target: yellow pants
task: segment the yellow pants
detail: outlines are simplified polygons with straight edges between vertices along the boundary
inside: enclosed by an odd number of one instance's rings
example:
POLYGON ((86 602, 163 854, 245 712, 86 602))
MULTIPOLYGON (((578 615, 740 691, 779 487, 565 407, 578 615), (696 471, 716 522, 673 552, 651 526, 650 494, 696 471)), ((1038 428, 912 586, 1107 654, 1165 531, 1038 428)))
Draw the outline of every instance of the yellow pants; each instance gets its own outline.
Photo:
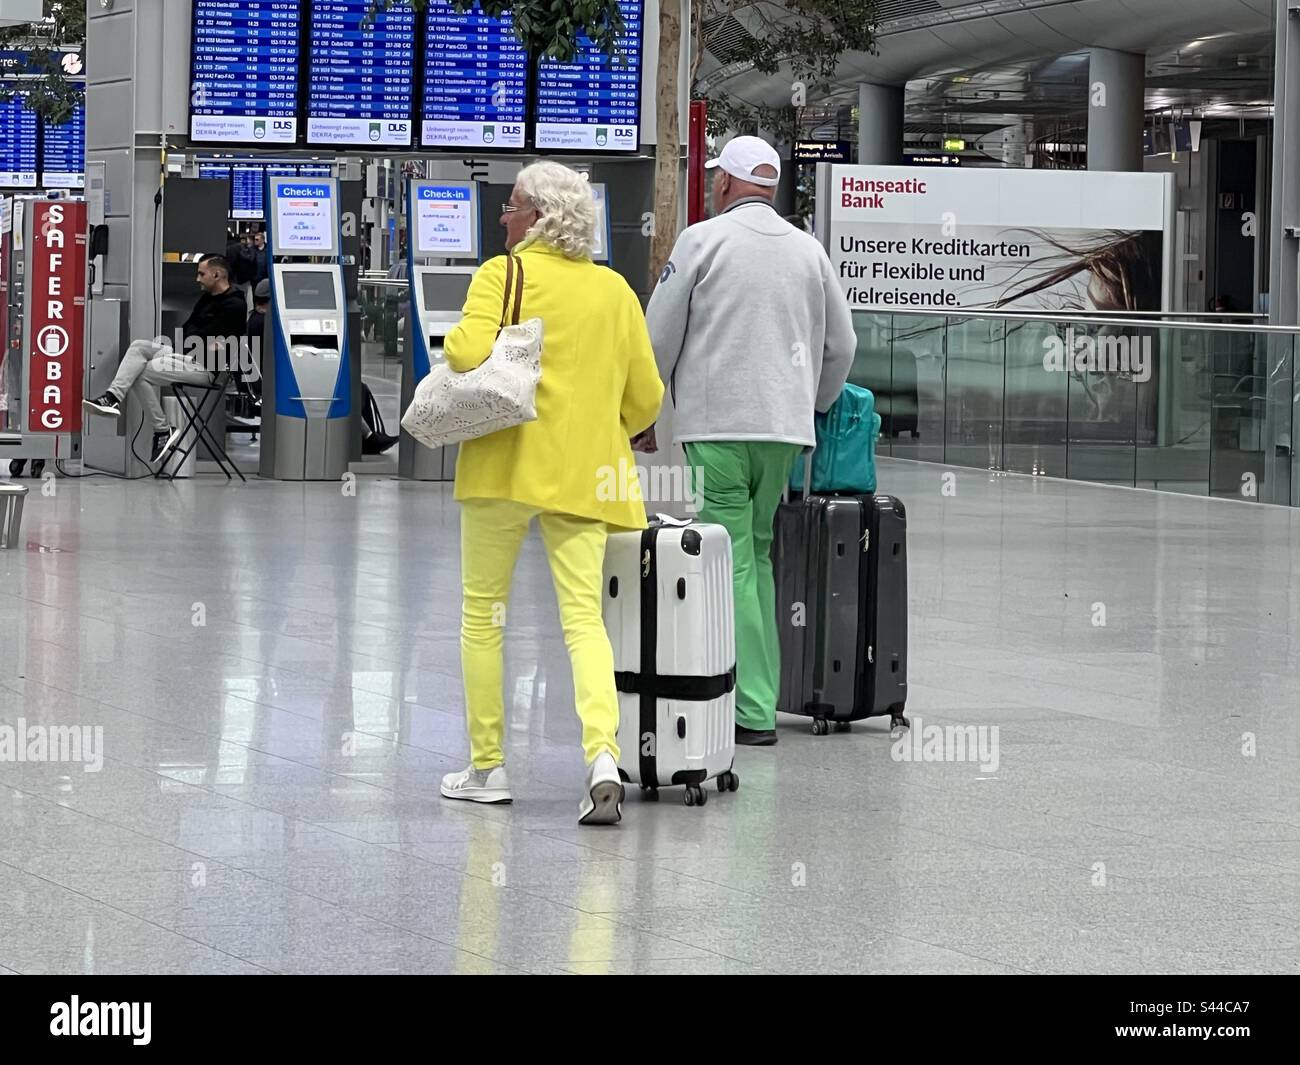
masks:
POLYGON ((537 517, 548 556, 573 673, 577 710, 583 726, 583 745, 588 763, 604 750, 619 758, 616 736, 619 718, 612 649, 602 618, 603 570, 607 528, 603 522, 540 510, 509 500, 464 500, 461 521, 461 556, 463 591, 461 649, 468 728, 474 768, 487 769, 504 764, 503 650, 506 613, 515 561, 533 518, 537 517))

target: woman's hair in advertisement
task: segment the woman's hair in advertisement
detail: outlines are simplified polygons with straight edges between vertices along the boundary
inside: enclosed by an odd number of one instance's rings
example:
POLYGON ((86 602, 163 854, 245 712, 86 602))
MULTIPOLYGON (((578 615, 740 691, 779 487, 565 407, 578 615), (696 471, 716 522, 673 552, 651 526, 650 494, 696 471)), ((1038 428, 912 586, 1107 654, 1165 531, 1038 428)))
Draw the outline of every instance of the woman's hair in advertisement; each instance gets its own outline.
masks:
MULTIPOLYGON (((997 309, 1041 293, 1048 293, 1077 278, 1074 288, 1086 278, 1086 291, 1091 292, 1096 309, 1106 311, 1155 311, 1162 307, 1162 234, 1158 231, 1136 231, 1108 230, 1072 241, 1038 230, 1022 230, 1056 251, 1032 260, 1019 271, 1016 278, 994 305, 997 309)), ((1060 309, 1083 309, 1082 301, 1065 302, 1060 309)))

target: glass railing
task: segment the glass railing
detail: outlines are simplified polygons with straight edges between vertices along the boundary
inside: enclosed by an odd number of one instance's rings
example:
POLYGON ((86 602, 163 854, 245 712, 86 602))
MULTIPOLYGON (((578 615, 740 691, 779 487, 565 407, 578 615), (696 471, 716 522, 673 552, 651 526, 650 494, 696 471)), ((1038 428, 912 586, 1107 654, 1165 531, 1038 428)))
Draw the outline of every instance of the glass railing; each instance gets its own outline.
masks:
POLYGON ((882 421, 881 455, 968 467, 1292 505, 1291 458, 1296 330, 1253 325, 1012 314, 939 314, 855 311, 858 348, 850 380, 874 391, 882 421))

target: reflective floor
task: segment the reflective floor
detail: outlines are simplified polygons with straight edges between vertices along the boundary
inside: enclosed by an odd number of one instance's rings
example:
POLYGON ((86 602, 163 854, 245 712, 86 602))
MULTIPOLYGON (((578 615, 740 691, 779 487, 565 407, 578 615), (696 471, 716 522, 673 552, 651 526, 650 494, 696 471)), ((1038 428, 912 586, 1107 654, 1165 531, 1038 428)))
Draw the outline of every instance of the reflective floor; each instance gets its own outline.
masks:
POLYGON ((879 721, 819 739, 801 719, 782 719, 779 747, 738 753, 741 790, 689 809, 668 791, 657 805, 630 796, 620 828, 579 830, 575 820, 581 764, 568 668, 540 546, 531 540, 521 561, 509 623, 509 755, 516 805, 490 809, 440 801, 439 776, 466 763, 457 649, 457 516, 444 488, 363 476, 354 497, 331 485, 59 481, 55 496, 29 498, 22 550, 0 552, 0 808, 0 972, 500 972, 1298 972, 1300 965, 1300 516, 1297 511, 1057 482, 886 461, 881 483, 910 507, 912 735, 897 748, 879 721))

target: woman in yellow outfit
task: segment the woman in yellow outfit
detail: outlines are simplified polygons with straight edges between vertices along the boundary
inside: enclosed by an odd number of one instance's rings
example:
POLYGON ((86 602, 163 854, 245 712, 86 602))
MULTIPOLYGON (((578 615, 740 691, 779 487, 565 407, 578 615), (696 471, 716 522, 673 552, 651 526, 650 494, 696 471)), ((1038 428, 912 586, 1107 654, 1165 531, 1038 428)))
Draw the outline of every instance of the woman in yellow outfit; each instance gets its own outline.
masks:
MULTIPOLYGON (((646 527, 641 498, 609 498, 608 483, 629 483, 617 473, 634 465, 629 440, 654 423, 664 396, 640 303, 621 275, 590 260, 597 213, 589 185, 582 174, 547 160, 523 168, 501 217, 507 245, 523 266, 522 320, 541 318, 544 330, 536 421, 463 443, 458 461, 454 496, 462 503, 461 556, 463 586, 462 659, 472 766, 442 780, 443 797, 489 803, 511 801, 504 760, 503 640, 506 608, 516 556, 535 517, 548 555, 572 668, 588 772, 578 818, 584 825, 619 821, 624 790, 617 773, 618 707, 611 646, 602 619, 602 574, 607 531, 646 527)), ((506 283, 506 256, 487 261, 473 277, 460 323, 445 339, 448 366, 459 373, 475 368, 488 357, 500 326, 506 283)))

